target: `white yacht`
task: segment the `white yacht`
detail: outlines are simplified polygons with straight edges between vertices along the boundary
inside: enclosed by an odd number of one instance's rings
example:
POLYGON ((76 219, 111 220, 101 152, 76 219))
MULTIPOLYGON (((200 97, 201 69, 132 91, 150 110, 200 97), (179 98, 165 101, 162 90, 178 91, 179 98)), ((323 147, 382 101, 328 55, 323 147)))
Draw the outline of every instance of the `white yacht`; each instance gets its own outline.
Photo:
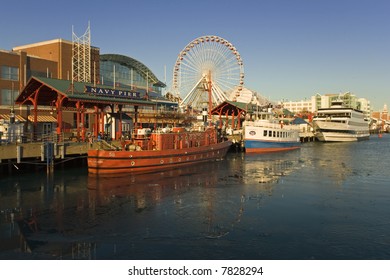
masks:
POLYGON ((352 108, 345 107, 340 99, 336 101, 333 101, 331 107, 318 109, 316 116, 313 119, 313 125, 316 138, 320 141, 329 142, 356 141, 369 139, 370 134, 369 131, 369 120, 365 118, 363 111, 352 108))

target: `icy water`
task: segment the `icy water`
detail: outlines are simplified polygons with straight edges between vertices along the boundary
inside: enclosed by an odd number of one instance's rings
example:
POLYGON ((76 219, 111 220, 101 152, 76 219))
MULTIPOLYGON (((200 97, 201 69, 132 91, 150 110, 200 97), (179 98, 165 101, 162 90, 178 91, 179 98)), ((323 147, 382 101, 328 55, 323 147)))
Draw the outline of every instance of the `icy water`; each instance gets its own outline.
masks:
POLYGON ((181 170, 135 176, 121 176, 110 178, 99 178, 88 176, 86 166, 55 171, 54 178, 47 178, 44 172, 4 178, 0 179, 0 259, 270 259, 302 260, 313 259, 385 259, 390 260, 390 135, 384 135, 382 139, 375 135, 368 141, 353 143, 304 143, 299 151, 266 155, 248 155, 230 152, 224 161, 198 165, 181 170), (35 216, 37 223, 37 232, 32 232, 34 224, 16 223, 19 218, 27 219, 31 215, 35 216), (27 243, 19 237, 20 226, 26 231, 27 243), (32 252, 24 252, 27 245, 32 252))

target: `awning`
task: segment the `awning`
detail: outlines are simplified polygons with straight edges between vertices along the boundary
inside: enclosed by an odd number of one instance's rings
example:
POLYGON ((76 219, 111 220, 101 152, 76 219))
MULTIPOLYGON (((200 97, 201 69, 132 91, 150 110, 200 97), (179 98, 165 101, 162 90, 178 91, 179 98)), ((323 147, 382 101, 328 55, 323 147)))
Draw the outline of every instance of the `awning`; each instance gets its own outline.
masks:
MULTIPOLYGON (((6 121, 10 121, 10 115, 8 114, 0 114, 0 119, 4 119, 6 121)), ((27 120, 22 117, 23 116, 17 115, 15 115, 15 120, 17 120, 21 122, 25 122, 27 120)))
MULTIPOLYGON (((38 115, 37 118, 37 122, 44 123, 52 123, 57 122, 57 119, 55 117, 51 116, 44 116, 38 115)), ((30 115, 29 114, 28 119, 29 121, 34 122, 34 116, 30 115)))

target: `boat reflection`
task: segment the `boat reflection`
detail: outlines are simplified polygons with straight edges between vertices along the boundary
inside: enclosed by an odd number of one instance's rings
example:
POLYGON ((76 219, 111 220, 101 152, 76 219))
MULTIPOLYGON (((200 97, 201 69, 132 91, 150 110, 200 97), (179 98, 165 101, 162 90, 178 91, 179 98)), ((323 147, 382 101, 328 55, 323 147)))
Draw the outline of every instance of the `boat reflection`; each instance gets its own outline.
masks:
MULTIPOLYGON (((147 209, 157 211, 156 208, 166 211, 167 215, 172 215, 172 223, 181 220, 185 223, 192 222, 187 228, 178 231, 187 231, 198 238, 219 238, 227 235, 240 220, 243 213, 243 201, 241 191, 232 193, 227 189, 234 185, 225 184, 231 179, 227 162, 223 161, 195 165, 177 170, 173 170, 149 174, 140 174, 114 178, 101 177, 88 175, 89 202, 93 201, 96 208, 109 205, 111 209, 121 201, 126 201, 135 213, 140 213, 147 209)), ((164 228, 148 229, 148 239, 154 234, 160 235, 164 228)), ((132 216, 136 219, 134 215, 128 213, 128 217, 132 216)), ((171 229, 165 229, 171 234, 171 229)))
POLYGON ((96 176, 93 174, 89 174, 87 187, 90 199, 89 202, 93 202, 95 206, 106 205, 118 199, 126 198, 130 201, 134 202, 134 207, 136 211, 140 211, 157 203, 165 197, 168 197, 173 195, 177 196, 177 203, 180 203, 180 194, 188 190, 192 187, 201 185, 205 187, 211 187, 216 185, 218 181, 218 162, 214 163, 198 164, 174 170, 169 170, 160 172, 144 174, 133 174, 116 177, 106 177, 96 176))
MULTIPOLYGON (((311 164, 318 172, 320 175, 330 181, 330 185, 339 187, 352 176, 358 175, 361 163, 362 162, 356 162, 355 157, 357 144, 368 143, 363 141, 364 142, 343 142, 321 143, 317 143, 315 153, 312 157, 311 164)), ((360 148, 359 153, 363 153, 364 152, 362 148, 360 148)))
POLYGON ((281 154, 275 155, 245 155, 245 163, 243 171, 243 180, 246 184, 253 183, 268 184, 272 184, 276 183, 283 177, 287 176, 297 169, 301 167, 299 156, 300 152, 298 151, 290 151, 287 156, 280 157, 281 154))

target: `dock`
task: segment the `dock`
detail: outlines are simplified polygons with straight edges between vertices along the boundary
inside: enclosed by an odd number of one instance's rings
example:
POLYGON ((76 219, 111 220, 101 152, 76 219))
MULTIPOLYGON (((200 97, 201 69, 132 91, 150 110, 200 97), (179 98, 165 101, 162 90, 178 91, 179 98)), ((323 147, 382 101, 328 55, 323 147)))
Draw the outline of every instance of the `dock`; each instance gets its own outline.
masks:
POLYGON ((316 137, 315 137, 313 132, 300 132, 299 135, 301 143, 310 142, 314 142, 316 141, 316 137))
POLYGON ((91 148, 98 148, 99 142, 90 143, 86 142, 62 142, 58 143, 52 142, 43 142, 21 143, 4 144, 0 145, 0 174, 5 173, 11 174, 22 167, 46 167, 48 173, 52 172, 55 164, 61 163, 72 160, 86 158, 88 149, 91 148))

